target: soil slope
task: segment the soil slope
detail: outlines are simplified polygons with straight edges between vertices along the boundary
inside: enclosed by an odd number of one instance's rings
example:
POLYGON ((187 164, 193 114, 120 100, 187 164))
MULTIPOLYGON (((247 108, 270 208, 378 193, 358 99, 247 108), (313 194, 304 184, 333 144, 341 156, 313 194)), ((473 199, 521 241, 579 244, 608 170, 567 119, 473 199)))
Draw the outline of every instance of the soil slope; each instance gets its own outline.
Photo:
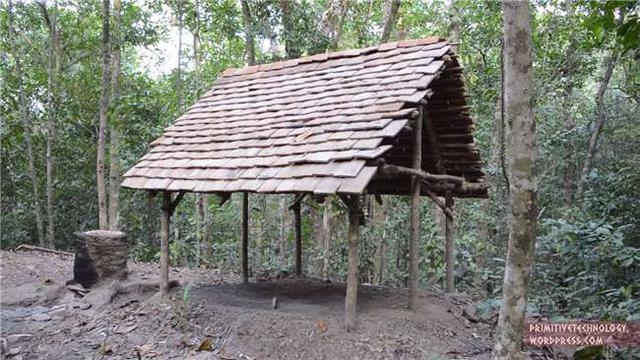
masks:
POLYGON ((240 284, 236 275, 201 269, 173 269, 170 276, 181 283, 164 299, 157 295, 157 265, 131 263, 129 281, 106 284, 82 297, 63 285, 72 277, 73 257, 33 252, 4 252, 0 253, 1 344, 6 358, 23 359, 321 359, 443 359, 461 358, 482 359, 489 358, 491 343, 489 326, 468 323, 461 313, 468 301, 462 297, 446 297, 439 293, 421 292, 418 311, 406 311, 406 291, 364 285, 360 287, 358 331, 347 333, 342 326, 345 286, 341 283, 327 283, 314 279, 289 277, 282 279, 255 279, 247 286, 240 284))

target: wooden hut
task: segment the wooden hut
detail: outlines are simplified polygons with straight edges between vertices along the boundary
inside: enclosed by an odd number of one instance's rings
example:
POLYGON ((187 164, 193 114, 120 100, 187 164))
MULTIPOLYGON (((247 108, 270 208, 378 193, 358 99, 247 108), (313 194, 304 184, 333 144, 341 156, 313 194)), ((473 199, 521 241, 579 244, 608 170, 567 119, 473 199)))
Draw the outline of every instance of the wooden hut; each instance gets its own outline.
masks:
POLYGON ((122 186, 163 194, 161 269, 161 288, 166 291, 168 282, 168 249, 170 216, 185 192, 218 194, 227 198, 231 193, 244 192, 242 238, 243 275, 247 280, 247 193, 300 193, 292 207, 296 211, 297 233, 297 270, 300 270, 300 199, 306 194, 320 195, 338 194, 349 208, 349 238, 347 290, 345 305, 345 321, 348 329, 355 328, 357 291, 358 245, 360 238, 360 195, 412 195, 410 255, 410 306, 415 299, 417 279, 417 246, 419 235, 419 196, 429 196, 450 215, 451 197, 487 197, 480 158, 473 139, 474 127, 467 104, 461 67, 449 43, 440 37, 387 43, 373 47, 322 54, 280 62, 226 70, 216 81, 210 90, 151 143, 151 149, 124 176, 122 186))

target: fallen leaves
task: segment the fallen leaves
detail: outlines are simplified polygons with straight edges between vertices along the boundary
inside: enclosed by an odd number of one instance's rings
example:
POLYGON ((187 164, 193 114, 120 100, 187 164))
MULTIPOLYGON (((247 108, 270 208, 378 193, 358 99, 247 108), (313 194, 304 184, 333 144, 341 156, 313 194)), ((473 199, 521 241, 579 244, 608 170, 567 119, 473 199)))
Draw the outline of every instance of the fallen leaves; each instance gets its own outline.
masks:
POLYGON ((155 347, 153 344, 146 344, 134 347, 134 354, 135 352, 137 358, 140 359, 147 359, 154 358, 160 355, 160 353, 156 351, 154 351, 155 347))
POLYGON ((205 338, 199 346, 197 351, 212 351, 214 350, 214 346, 212 344, 211 339, 207 338, 205 338))
POLYGON ((36 313, 30 316, 30 320, 34 321, 43 322, 51 321, 52 319, 51 315, 50 315, 46 313, 36 313))
POLYGON ((21 353, 22 350, 21 347, 15 347, 17 348, 12 348, 7 351, 7 355, 10 356, 8 357, 15 356, 21 353))
POLYGON ((327 331, 328 327, 327 323, 325 321, 321 320, 316 320, 315 323, 316 326, 319 331, 323 333, 327 331))
POLYGON ((99 352, 104 355, 108 355, 113 354, 114 351, 113 350, 112 346, 111 346, 105 342, 103 343, 102 343, 99 349, 99 352))
POLYGON ((114 332, 114 333, 119 334, 126 334, 136 329, 138 326, 137 324, 133 324, 133 325, 121 327, 118 327, 114 332))

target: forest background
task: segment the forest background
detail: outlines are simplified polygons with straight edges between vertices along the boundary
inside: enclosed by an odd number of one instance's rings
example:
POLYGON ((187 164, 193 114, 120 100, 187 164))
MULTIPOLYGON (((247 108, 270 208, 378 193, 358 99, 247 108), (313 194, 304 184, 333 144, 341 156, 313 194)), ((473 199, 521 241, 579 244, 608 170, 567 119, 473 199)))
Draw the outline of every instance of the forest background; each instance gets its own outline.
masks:
MULTIPOLYGON (((224 68, 244 66, 251 56, 264 63, 341 49, 365 47, 393 40, 439 36, 457 41, 476 130, 476 141, 485 160, 490 199, 455 201, 456 289, 480 299, 482 311, 490 312, 499 307, 509 227, 508 124, 503 120, 501 79, 502 17, 500 1, 428 1, 263 0, 113 1, 109 19, 111 32, 104 37, 101 2, 60 0, 45 2, 1 2, 0 11, 1 246, 4 250, 25 243, 61 249, 74 249, 74 232, 99 228, 101 211, 108 227, 125 231, 131 240, 131 257, 141 261, 156 261, 159 255, 159 200, 119 186, 121 174, 148 150, 148 144, 205 92, 224 68), (102 153, 103 172, 96 162, 102 153)), ((532 6, 536 131, 538 146, 538 234, 528 313, 557 319, 582 318, 628 321, 640 321, 640 80, 638 1, 572 1, 536 0, 532 6)), ((219 206, 218 197, 187 195, 174 215, 170 248, 172 265, 207 266, 232 271, 239 269, 240 195, 219 206)), ((360 281, 399 288, 407 285, 409 198, 385 196, 382 205, 368 201, 360 255, 360 281)), ((293 214, 287 209, 294 195, 250 195, 250 268, 253 275, 273 274, 294 268, 293 214)), ((303 202, 304 273, 312 276, 343 281, 346 276, 346 213, 338 198, 319 204, 309 198, 303 202)), ((424 198, 419 257, 420 287, 443 287, 444 271, 442 216, 429 200, 424 198)))

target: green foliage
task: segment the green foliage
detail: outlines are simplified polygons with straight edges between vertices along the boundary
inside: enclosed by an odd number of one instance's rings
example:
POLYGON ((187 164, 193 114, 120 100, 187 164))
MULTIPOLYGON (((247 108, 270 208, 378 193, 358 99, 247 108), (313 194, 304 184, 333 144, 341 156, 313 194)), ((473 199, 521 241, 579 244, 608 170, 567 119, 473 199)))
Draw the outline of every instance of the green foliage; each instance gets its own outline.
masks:
POLYGON ((581 1, 582 6, 588 10, 589 15, 586 19, 584 25, 593 33, 596 46, 601 46, 611 34, 615 34, 616 41, 624 52, 640 50, 640 25, 639 21, 640 9, 640 1, 611 0, 605 2, 593 0, 587 1, 581 1))
MULTIPOLYGON (((541 0, 532 5, 533 12, 537 126, 540 227, 530 311, 553 317, 596 318, 633 321, 639 314, 640 220, 640 141, 640 66, 636 59, 639 35, 638 1, 580 1, 575 3, 541 0), (584 180, 579 177, 598 113, 595 94, 601 79, 602 59, 612 51, 620 55, 604 100, 607 120, 599 139, 593 169, 584 180), (578 181, 584 186, 583 194, 575 194, 578 181), (565 194, 575 195, 573 201, 565 201, 565 194)), ((18 78, 22 79, 28 100, 40 202, 45 202, 45 122, 50 110, 55 118, 54 160, 56 248, 72 249, 73 232, 97 228, 95 173, 98 101, 100 94, 100 7, 96 2, 62 2, 56 12, 63 48, 54 109, 46 107, 48 33, 39 5, 33 2, 15 3, 16 53, 9 51, 8 36, 0 36, 0 103, 1 247, 37 242, 32 208, 35 201, 30 183, 18 97, 18 78), (16 59, 21 61, 23 75, 16 71, 16 59)), ((123 3, 122 68, 120 96, 113 100, 110 123, 118 126, 122 134, 120 167, 128 170, 149 148, 149 144, 183 111, 178 104, 191 104, 206 91, 224 68, 244 66, 244 32, 240 6, 235 0, 199 1, 198 22, 194 2, 154 1, 123 3), (182 13, 185 33, 198 31, 200 42, 196 53, 200 71, 195 74, 192 43, 183 42, 181 71, 153 72, 143 66, 140 55, 169 40, 182 13)), ((501 289, 509 219, 508 189, 499 160, 496 113, 500 91, 502 27, 500 2, 457 0, 453 14, 460 22, 458 59, 465 68, 465 83, 475 124, 475 140, 485 161, 492 198, 486 201, 456 200, 456 289, 474 295, 488 313, 496 310, 501 289)), ((209 196, 210 243, 201 244, 193 196, 184 198, 171 223, 171 264, 185 266, 205 265, 235 272, 239 267, 240 198, 235 195, 220 207, 217 196, 209 196)), ((310 0, 289 3, 289 20, 285 19, 281 0, 250 1, 256 38, 256 53, 259 63, 325 52, 331 44, 318 26, 326 9, 326 1, 310 0)), ((360 249, 361 282, 374 282, 380 252, 383 256, 381 285, 406 287, 409 204, 406 197, 385 197, 385 216, 379 217, 369 206, 360 249)), ((293 269, 294 259, 293 216, 288 209, 292 196, 250 195, 250 267, 253 275, 293 269)), ((319 236, 324 208, 307 197, 303 203, 302 233, 305 274, 322 277, 323 260, 327 258, 329 278, 343 280, 346 276, 346 213, 339 198, 330 196, 333 219, 329 252, 324 254, 319 236)), ((131 257, 143 261, 156 261, 159 253, 159 200, 124 188, 121 193, 122 228, 132 241, 131 257)), ((403 1, 391 40, 448 35, 450 9, 445 1, 403 1)), ((384 22, 382 0, 347 2, 339 49, 377 45, 384 22)), ((421 287, 439 287, 444 279, 443 241, 432 204, 423 200, 419 262, 421 287)), ((7 34, 7 8, 0 6, 0 30, 7 34)))
POLYGON ((288 2, 286 17, 282 7, 283 1, 268 0, 270 1, 260 1, 251 3, 251 7, 254 25, 258 39, 267 42, 279 41, 285 46, 285 53, 278 52, 273 53, 271 49, 262 53, 262 58, 260 62, 269 62, 281 60, 287 57, 296 58, 324 52, 329 47, 329 40, 319 29, 318 25, 323 9, 321 3, 306 0, 288 2))
POLYGON ((640 279, 637 270, 640 266, 640 249, 625 245, 625 236, 631 226, 614 226, 600 221, 570 222, 563 220, 548 220, 543 223, 537 249, 537 258, 534 281, 533 302, 538 304, 546 313, 571 318, 607 319, 614 321, 628 321, 640 311, 640 289, 637 285, 640 279))

